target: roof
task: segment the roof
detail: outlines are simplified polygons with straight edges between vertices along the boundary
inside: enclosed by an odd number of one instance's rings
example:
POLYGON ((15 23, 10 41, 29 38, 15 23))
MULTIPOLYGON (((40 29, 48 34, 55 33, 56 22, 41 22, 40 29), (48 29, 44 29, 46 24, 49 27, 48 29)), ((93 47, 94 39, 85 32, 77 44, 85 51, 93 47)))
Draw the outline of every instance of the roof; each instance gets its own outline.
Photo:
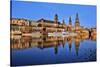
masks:
MULTIPOLYGON (((53 23, 55 22, 51 20, 47 20, 42 18, 43 19, 41 19, 36 22, 41 22, 43 20, 45 22, 49 23, 53 23)), ((58 24, 61 24, 59 21, 58 24)))
POLYGON ((35 22, 37 21, 27 19, 21 18, 9 18, 12 20, 22 20, 31 22, 35 22))
POLYGON ((12 20, 23 20, 27 21, 27 19, 21 18, 9 18, 12 20))

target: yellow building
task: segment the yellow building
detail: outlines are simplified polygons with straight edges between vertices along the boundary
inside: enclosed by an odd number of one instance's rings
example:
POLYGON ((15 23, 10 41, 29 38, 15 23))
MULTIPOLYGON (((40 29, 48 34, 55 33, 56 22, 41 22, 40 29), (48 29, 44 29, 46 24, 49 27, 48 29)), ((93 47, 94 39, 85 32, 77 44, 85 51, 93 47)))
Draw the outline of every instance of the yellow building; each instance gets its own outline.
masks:
POLYGON ((43 18, 37 21, 38 23, 38 27, 41 27, 41 32, 48 32, 46 33, 51 32, 61 32, 65 31, 67 27, 63 19, 62 23, 61 24, 58 20, 58 15, 56 14, 54 18, 54 21, 51 20, 47 20, 43 18))
MULTIPOLYGON (((11 33, 12 34, 22 34, 26 33, 24 34, 29 33, 33 33, 38 32, 40 34, 46 34, 56 32, 72 32, 82 35, 89 35, 90 33, 88 32, 90 31, 80 25, 80 23, 78 13, 76 15, 75 23, 74 27, 72 24, 72 20, 70 16, 69 19, 69 23, 67 26, 64 20, 61 21, 63 22, 59 22, 58 17, 57 13, 56 15, 55 13, 54 20, 49 20, 42 18, 36 21, 24 19, 23 18, 21 19, 15 18, 11 18, 10 22, 11 28, 10 27, 11 33)), ((92 29, 91 31, 91 35, 95 34, 96 34, 96 30, 95 32, 96 29, 92 29), (93 34, 92 33, 93 31, 93 34)))
POLYGON ((27 30, 29 27, 30 22, 28 20, 24 19, 13 18, 10 20, 10 24, 11 28, 10 28, 11 30, 11 34, 21 34, 26 31, 27 31, 27 30))

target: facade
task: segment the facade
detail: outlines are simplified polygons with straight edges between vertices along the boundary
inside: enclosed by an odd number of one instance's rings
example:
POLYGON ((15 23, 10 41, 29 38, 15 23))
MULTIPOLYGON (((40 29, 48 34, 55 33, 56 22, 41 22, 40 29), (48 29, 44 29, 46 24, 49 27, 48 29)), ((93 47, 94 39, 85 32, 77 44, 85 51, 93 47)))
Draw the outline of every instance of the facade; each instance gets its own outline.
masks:
MULTIPOLYGON (((58 17, 57 13, 56 15, 55 13, 54 20, 49 20, 42 18, 36 21, 23 19, 11 18, 11 23, 10 21, 11 29, 11 34, 25 34, 34 33, 38 32, 40 34, 47 35, 45 34, 56 32, 72 32, 82 35, 88 35, 89 37, 89 32, 90 30, 85 28, 80 25, 80 23, 78 13, 76 15, 75 23, 76 24, 72 25, 72 20, 70 16, 69 18, 69 22, 67 23, 69 23, 67 26, 64 20, 61 21, 63 22, 59 22, 58 17)), ((95 29, 91 29, 91 33, 92 32, 94 33, 90 35, 92 35, 96 33, 95 29)))
POLYGON ((11 29, 11 34, 22 34, 23 32, 24 30, 25 32, 25 27, 26 29, 28 25, 29 27, 29 21, 28 21, 24 19, 22 19, 12 18, 10 22, 10 27, 11 25, 10 31, 11 29))
POLYGON ((61 32, 66 31, 67 26, 66 25, 64 21, 63 20, 61 24, 58 20, 58 15, 56 14, 54 18, 54 21, 43 19, 43 18, 37 21, 38 23, 38 27, 43 27, 41 28, 42 30, 40 31, 49 32, 61 32))

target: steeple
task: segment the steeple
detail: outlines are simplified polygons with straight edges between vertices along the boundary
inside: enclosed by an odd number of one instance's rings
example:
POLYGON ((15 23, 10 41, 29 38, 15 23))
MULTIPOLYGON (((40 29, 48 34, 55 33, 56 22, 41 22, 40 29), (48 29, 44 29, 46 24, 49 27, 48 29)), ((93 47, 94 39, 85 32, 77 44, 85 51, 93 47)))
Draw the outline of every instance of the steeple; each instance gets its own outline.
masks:
POLYGON ((65 24, 65 21, 63 19, 62 23, 65 24))
POLYGON ((42 21, 40 22, 44 22, 44 19, 43 18, 39 19, 42 21))
POLYGON ((71 15, 69 18, 69 25, 72 25, 71 15))
POLYGON ((75 25, 76 26, 80 26, 79 17, 78 13, 76 13, 75 25))
POLYGON ((79 17, 77 12, 76 15, 76 20, 79 20, 79 17))
POLYGON ((55 23, 58 23, 58 15, 56 13, 54 19, 55 23))

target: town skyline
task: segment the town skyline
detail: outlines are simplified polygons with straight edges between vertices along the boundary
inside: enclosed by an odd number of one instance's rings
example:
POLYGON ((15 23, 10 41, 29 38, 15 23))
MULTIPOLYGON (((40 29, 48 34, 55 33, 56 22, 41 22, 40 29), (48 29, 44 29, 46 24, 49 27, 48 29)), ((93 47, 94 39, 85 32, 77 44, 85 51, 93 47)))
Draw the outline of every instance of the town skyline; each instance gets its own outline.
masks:
POLYGON ((88 27, 89 28, 96 27, 96 7, 94 6, 88 6, 88 8, 85 4, 85 6, 79 5, 75 5, 67 4, 69 5, 64 4, 60 4, 48 3, 41 3, 33 2, 35 3, 28 2, 14 1, 12 4, 12 9, 13 7, 12 12, 12 18, 22 18, 32 20, 38 20, 42 18, 49 20, 54 20, 54 15, 57 14, 58 16, 59 23, 60 22, 62 22, 62 20, 65 20, 66 24, 70 23, 69 22, 69 18, 71 15, 72 21, 73 26, 75 22, 76 13, 80 14, 79 15, 80 24, 86 28, 88 27), (68 7, 72 7, 73 8, 68 8, 68 7), (35 5, 38 4, 40 5, 35 5), (66 6, 66 10, 65 8, 66 6), (46 5, 48 6, 45 6, 46 5), (88 11, 90 12, 87 12, 88 11))
POLYGON ((13 0, 9 2, 11 2, 10 9, 11 7, 10 20, 10 40, 11 58, 11 66, 17 66, 34 65, 51 64, 66 63, 83 62, 96 61, 97 57, 96 56, 96 47, 97 37, 96 18, 96 6, 84 5, 65 4, 55 3, 40 2, 18 1, 13 0), (39 61, 42 60, 44 61, 39 61))

